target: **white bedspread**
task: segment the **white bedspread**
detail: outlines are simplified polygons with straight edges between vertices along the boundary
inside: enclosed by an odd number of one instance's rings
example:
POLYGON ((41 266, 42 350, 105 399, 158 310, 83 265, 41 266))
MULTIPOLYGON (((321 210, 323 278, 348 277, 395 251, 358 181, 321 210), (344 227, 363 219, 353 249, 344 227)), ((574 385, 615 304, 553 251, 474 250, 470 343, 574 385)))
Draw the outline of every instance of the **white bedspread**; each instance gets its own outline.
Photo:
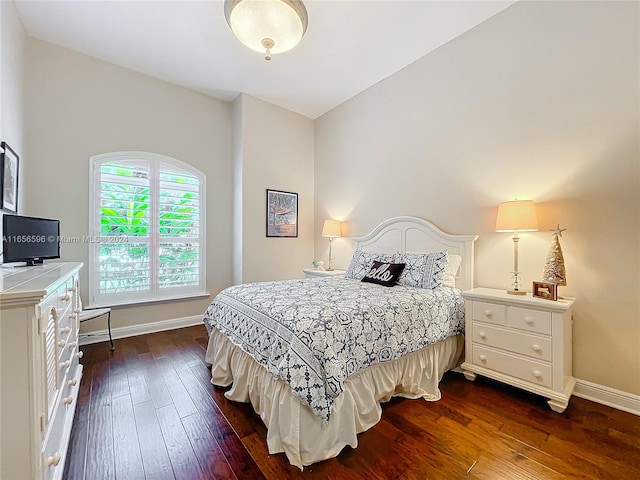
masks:
POLYGON ((463 300, 458 290, 450 287, 440 287, 435 290, 397 286, 391 288, 342 278, 313 279, 245 284, 227 288, 216 297, 205 314, 205 323, 210 333, 215 329, 221 332, 268 371, 271 376, 289 385, 294 396, 309 406, 312 412, 326 421, 330 420, 334 401, 345 389, 346 379, 367 367, 397 359, 462 332, 464 324, 463 300))

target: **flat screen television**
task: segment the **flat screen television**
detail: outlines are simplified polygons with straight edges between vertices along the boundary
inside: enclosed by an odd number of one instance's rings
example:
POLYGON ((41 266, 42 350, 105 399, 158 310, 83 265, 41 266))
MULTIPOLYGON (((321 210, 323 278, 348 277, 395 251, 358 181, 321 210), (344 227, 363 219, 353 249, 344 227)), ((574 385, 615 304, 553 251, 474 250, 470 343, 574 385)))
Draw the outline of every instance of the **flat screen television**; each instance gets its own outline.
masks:
POLYGON ((60 258, 60 224, 59 220, 5 214, 2 221, 3 229, 3 263, 26 262, 26 266, 32 266, 38 264, 42 264, 44 260, 60 258))

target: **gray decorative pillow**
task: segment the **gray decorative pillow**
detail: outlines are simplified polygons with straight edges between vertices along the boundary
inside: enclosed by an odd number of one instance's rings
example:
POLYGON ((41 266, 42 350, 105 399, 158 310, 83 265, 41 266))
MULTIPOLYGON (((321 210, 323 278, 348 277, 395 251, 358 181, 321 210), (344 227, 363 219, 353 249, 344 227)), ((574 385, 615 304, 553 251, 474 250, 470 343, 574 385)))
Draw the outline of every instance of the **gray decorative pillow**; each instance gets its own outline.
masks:
POLYGON ((406 266, 398 281, 398 285, 421 288, 432 289, 439 287, 442 283, 445 271, 448 261, 448 253, 446 249, 440 252, 430 253, 404 253, 396 255, 396 262, 405 263, 406 266))
POLYGON ((374 261, 378 261, 388 263, 393 263, 394 255, 390 254, 385 254, 370 252, 365 252, 361 250, 356 250, 353 255, 349 265, 345 274, 345 278, 360 280, 370 271, 374 261))

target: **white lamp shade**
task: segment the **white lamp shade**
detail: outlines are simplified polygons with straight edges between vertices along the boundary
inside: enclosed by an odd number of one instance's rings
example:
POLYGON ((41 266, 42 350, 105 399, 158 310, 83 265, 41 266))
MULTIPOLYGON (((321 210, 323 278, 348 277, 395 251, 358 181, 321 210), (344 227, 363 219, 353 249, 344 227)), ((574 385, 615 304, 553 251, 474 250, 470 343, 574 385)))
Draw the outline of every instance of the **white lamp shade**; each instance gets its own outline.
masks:
POLYGON ((496 225, 496 232, 529 231, 534 231, 538 230, 538 225, 534 202, 530 200, 516 200, 499 204, 496 225))
POLYGON ((263 40, 268 39, 273 40, 273 46, 269 47, 272 54, 285 52, 292 49, 299 43, 306 31, 308 20, 306 8, 301 1, 291 0, 225 0, 225 15, 228 23, 237 38, 250 49, 260 52, 266 51, 263 40))
POLYGON ((322 236, 327 237, 341 237, 341 222, 334 220, 325 220, 323 224, 322 236))

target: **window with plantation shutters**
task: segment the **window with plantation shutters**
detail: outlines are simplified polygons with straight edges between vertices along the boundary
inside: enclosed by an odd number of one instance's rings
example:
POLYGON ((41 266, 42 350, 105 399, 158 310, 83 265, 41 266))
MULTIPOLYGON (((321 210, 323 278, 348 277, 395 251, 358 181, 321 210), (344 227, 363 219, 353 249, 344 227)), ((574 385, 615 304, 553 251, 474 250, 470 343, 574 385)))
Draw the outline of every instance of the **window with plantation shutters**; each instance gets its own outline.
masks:
POLYGON ((141 152, 118 152, 91 157, 91 164, 89 286, 90 306, 127 304, 200 295, 205 293, 205 220, 204 213, 205 177, 201 172, 178 160, 161 155, 141 152))

